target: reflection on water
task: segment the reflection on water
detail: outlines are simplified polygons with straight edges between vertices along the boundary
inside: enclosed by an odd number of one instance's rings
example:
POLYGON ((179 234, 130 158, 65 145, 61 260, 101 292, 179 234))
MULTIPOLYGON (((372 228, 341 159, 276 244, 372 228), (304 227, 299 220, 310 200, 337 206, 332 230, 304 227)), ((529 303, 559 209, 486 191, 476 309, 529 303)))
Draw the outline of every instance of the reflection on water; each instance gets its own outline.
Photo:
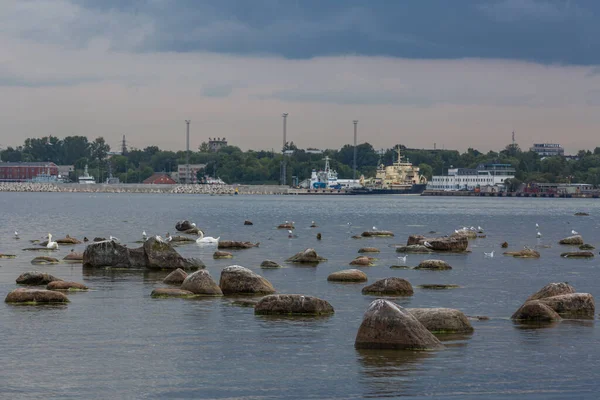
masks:
POLYGON ((393 397, 410 395, 414 389, 412 375, 421 370, 421 366, 424 361, 435 356, 436 352, 422 351, 386 350, 355 349, 361 368, 360 382, 365 388, 365 397, 369 398, 384 397, 393 397))

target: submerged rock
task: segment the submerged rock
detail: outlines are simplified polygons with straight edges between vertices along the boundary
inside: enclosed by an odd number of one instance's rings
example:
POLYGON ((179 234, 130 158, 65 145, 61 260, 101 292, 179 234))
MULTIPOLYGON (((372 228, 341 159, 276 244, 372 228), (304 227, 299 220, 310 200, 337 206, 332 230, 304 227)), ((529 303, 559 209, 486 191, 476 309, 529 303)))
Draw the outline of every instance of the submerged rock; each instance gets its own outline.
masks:
POLYGON ((189 291, 195 294, 207 296, 222 296, 223 292, 220 287, 216 284, 207 270, 199 270, 191 274, 186 277, 181 285, 181 289, 189 291))
POLYGON ((177 285, 181 285, 185 280, 188 275, 185 271, 180 268, 179 268, 174 271, 170 273, 163 279, 163 283, 168 284, 177 285))
POLYGON ((361 234, 362 237, 392 237, 394 236, 393 232, 389 231, 366 231, 361 234))
POLYGON ((401 253, 427 254, 432 253, 433 251, 427 247, 422 245, 409 245, 405 246, 400 246, 396 247, 396 252, 401 253))
POLYGON ((389 277, 391 278, 381 279, 370 285, 366 286, 362 289, 362 294, 369 295, 401 296, 412 296, 414 293, 412 285, 406 279, 395 277, 389 277))
POLYGON ((581 235, 572 235, 559 241, 559 244, 568 245, 583 245, 584 241, 581 235))
POLYGON ((52 257, 46 256, 38 256, 31 260, 31 264, 36 265, 40 265, 57 264, 61 262, 57 259, 52 257))
POLYGON ((595 256, 593 252, 589 251, 580 251, 578 252, 569 252, 561 253, 560 257, 567 258, 592 258, 595 256))
POLYGON ((355 348, 413 350, 430 350, 443 349, 444 347, 436 337, 408 311, 400 306, 384 299, 379 299, 372 302, 364 315, 363 320, 356 335, 355 344, 355 348))
POLYGON ((46 285, 53 281, 61 281, 62 279, 53 276, 47 273, 36 271, 31 271, 20 274, 16 281, 17 284, 35 286, 42 285, 46 285))
POLYGON ((191 298, 199 296, 190 291, 181 289, 173 288, 157 288, 152 291, 151 296, 153 298, 191 298))
POLYGON ((584 244, 579 246, 579 250, 593 250, 596 248, 592 245, 588 244, 584 244))
POLYGON ((360 256, 356 258, 349 263, 350 265, 365 266, 372 266, 373 264, 370 258, 365 256, 360 256))
POLYGON ((53 281, 47 284, 46 289, 50 290, 63 291, 88 291, 89 289, 87 286, 81 283, 69 281, 53 281))
POLYGON ((266 269, 281 268, 281 265, 280 265, 274 261, 268 260, 264 260, 260 265, 260 267, 266 269))
POLYGON ((249 220, 245 220, 244 223, 244 225, 248 226, 253 225, 253 222, 249 220))
POLYGON ((523 321, 546 322, 561 320, 562 318, 552 308, 538 300, 533 300, 527 301, 511 316, 511 319, 523 321))
POLYGON ((64 261, 73 262, 78 262, 82 263, 83 261, 83 252, 70 252, 70 253, 66 255, 63 259, 64 261))
POLYGON ((298 253, 291 257, 286 260, 287 262, 298 263, 302 263, 317 264, 323 261, 327 261, 327 259, 319 256, 314 249, 308 248, 303 251, 298 253))
POLYGON ((425 260, 421 261, 417 267, 414 268, 416 269, 440 270, 448 270, 453 268, 446 262, 447 261, 430 259, 431 260, 425 260))
POLYGON ((67 303, 70 301, 65 294, 56 291, 39 289, 33 289, 19 288, 12 291, 6 296, 5 301, 7 303, 36 304, 67 303))
POLYGON ((324 315, 333 314, 334 310, 330 303, 324 300, 314 297, 295 294, 277 294, 263 297, 255 306, 255 314, 260 315, 324 315))
POLYGON ((365 247, 358 250, 358 253, 378 253, 381 251, 377 248, 373 247, 365 247))
POLYGON ((195 243, 196 241, 196 239, 185 236, 178 235, 176 236, 172 236, 171 239, 171 243, 176 244, 182 244, 195 243))
POLYGON ((365 282, 368 280, 367 276, 364 272, 357 269, 346 269, 348 270, 343 270, 331 273, 327 279, 328 281, 341 282, 365 282))
POLYGON ((217 251, 213 254, 213 258, 216 259, 229 259, 233 258, 233 254, 229 252, 221 251, 217 251))
POLYGON ((16 258, 16 255, 8 254, 4 254, 0 253, 0 259, 12 259, 16 258))
POLYGON ((218 242, 218 248, 221 249, 246 249, 256 247, 258 247, 260 243, 245 242, 237 241, 229 241, 223 240, 218 242))
POLYGON ((589 216, 590 214, 586 212, 577 212, 573 215, 578 216, 589 216))
POLYGON ((456 288, 460 288, 460 286, 455 284, 424 284, 422 285, 416 286, 422 289, 439 290, 452 289, 456 288))
POLYGON ((268 280, 248 269, 238 265, 234 265, 224 268, 221 272, 219 285, 224 294, 228 295, 235 294, 250 294, 255 295, 276 293, 272 285, 268 280))
POLYGON ((56 238, 56 242, 60 245, 61 244, 65 245, 68 244, 78 244, 82 243, 81 241, 75 238, 73 238, 68 235, 67 234, 65 238, 57 239, 56 238))
POLYGON ((473 328, 464 313, 458 310, 449 308, 407 308, 406 310, 412 314, 422 324, 432 333, 468 333, 473 331, 473 328))
POLYGON ((294 225, 290 223, 282 223, 284 224, 279 224, 277 227, 277 229, 286 229, 290 230, 295 229, 294 225))
POLYGON ((235 306, 243 307, 254 308, 258 302, 259 301, 251 300, 236 300, 231 303, 231 304, 235 306))
POLYGON ((501 245, 501 248, 508 248, 508 244, 507 242, 503 242, 501 245))
POLYGON ((523 249, 518 251, 514 251, 504 252, 503 254, 505 255, 512 256, 516 258, 540 258, 540 253, 537 251, 529 248, 525 248, 523 249))

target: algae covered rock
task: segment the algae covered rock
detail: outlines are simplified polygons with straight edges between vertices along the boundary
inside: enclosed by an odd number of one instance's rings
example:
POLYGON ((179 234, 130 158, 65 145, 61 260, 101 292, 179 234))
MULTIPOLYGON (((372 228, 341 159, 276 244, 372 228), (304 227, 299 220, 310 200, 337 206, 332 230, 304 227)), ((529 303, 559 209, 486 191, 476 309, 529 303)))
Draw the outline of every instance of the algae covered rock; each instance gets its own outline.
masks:
POLYGON ((409 312, 432 333, 468 333, 473 331, 473 328, 465 314, 458 310, 449 308, 407 308, 406 310, 409 312))
POLYGON ((42 265, 57 264, 61 262, 57 259, 52 257, 46 256, 39 256, 31 260, 31 264, 36 265, 42 265))
POLYGON ((595 256, 593 252, 589 251, 579 251, 577 252, 569 252, 561 253, 560 257, 567 258, 592 258, 595 256))
POLYGON ((568 245, 583 245, 584 241, 581 235, 572 235, 559 241, 559 244, 568 245))
POLYGON ((170 273, 163 279, 163 283, 168 284, 177 285, 181 285, 184 281, 185 279, 188 275, 185 271, 180 268, 179 268, 174 271, 170 273))
POLYGON ((181 289, 173 288, 157 288, 152 291, 151 296, 153 298, 191 298, 199 296, 191 291, 181 289))
POLYGON ((16 280, 17 284, 33 286, 46 285, 53 281, 58 281, 63 280, 50 275, 50 274, 37 271, 30 271, 21 274, 16 280))
POLYGON ((524 249, 517 251, 512 251, 504 252, 503 254, 505 255, 512 256, 516 258, 540 258, 540 254, 538 251, 528 248, 524 248, 524 249))
POLYGON ((65 281, 53 281, 47 284, 46 290, 67 291, 87 291, 90 289, 85 285, 79 282, 65 281))
POLYGON ((377 248, 373 247, 365 247, 358 250, 358 253, 378 253, 381 251, 377 248))
POLYGON ((421 261, 417 267, 414 268, 416 269, 435 270, 448 270, 453 268, 445 261, 441 260, 429 259, 431 260, 425 260, 421 261))
POLYGON ((308 248, 303 251, 298 253, 291 257, 286 260, 287 262, 298 263, 317 264, 324 261, 328 260, 318 255, 316 251, 312 248, 308 248))
POLYGON ((363 266, 369 266, 373 265, 370 258, 365 256, 360 256, 356 258, 349 263, 350 265, 363 266))
POLYGON ((213 254, 213 258, 216 259, 229 259, 233 258, 233 254, 229 252, 221 251, 217 251, 213 254))
POLYGON ((266 269, 270 269, 281 268, 281 265, 280 265, 274 261, 268 260, 264 260, 260 265, 260 267, 266 269))

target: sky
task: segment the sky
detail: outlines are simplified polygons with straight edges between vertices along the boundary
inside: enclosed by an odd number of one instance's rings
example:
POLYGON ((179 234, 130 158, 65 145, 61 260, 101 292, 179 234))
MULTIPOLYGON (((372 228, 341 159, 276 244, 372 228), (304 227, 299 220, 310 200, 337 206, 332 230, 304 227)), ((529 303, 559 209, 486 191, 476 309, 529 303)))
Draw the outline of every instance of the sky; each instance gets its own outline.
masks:
POLYGON ((226 137, 230 144, 246 149, 280 149, 282 145, 282 113, 288 113, 286 137, 300 147, 339 148, 353 141, 353 120, 358 120, 358 142, 370 142, 377 150, 400 143, 412 148, 430 148, 498 150, 510 143, 513 130, 520 147, 527 148, 534 143, 561 143, 569 153, 600 146, 600 2, 593 0, 251 0, 1 0, 0 5, 0 147, 21 145, 26 137, 83 135, 93 138, 102 135, 115 150, 125 134, 129 145, 140 149, 153 144, 165 149, 185 149, 185 120, 190 119, 190 142, 193 149, 211 137, 226 137))

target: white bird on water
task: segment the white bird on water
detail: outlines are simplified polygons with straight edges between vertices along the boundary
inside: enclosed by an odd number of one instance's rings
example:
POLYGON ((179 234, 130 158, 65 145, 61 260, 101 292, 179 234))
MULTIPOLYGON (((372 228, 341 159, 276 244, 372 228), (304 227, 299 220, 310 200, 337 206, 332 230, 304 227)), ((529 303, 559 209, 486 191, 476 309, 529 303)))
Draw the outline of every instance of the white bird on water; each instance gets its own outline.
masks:
POLYGON ((484 252, 484 256, 489 258, 493 258, 494 256, 494 251, 490 252, 484 252))
POLYGON ((398 256, 397 258, 404 264, 406 263, 407 259, 407 255, 403 255, 405 256, 398 256))
POLYGON ((48 235, 48 242, 46 246, 46 248, 51 249, 58 249, 58 243, 54 241, 52 241, 52 236, 49 232, 48 235))
POLYGON ((14 238, 16 239, 20 239, 19 235, 17 231, 15 231, 14 234, 14 238))
POLYGON ((537 223, 535 224, 536 228, 539 228, 539 224, 537 223))
POLYGON ((536 238, 541 238, 542 236, 541 232, 538 231, 536 235, 538 237, 536 238))
POLYGON ((377 230, 376 226, 373 226, 372 229, 373 231, 377 231, 377 230))
POLYGON ((572 230, 571 233, 573 235, 578 235, 578 232, 574 230, 572 230))
POLYGON ((288 230, 288 238, 293 238, 294 236, 293 232, 292 230, 288 230))
POLYGON ((199 232, 200 237, 196 240, 196 243, 201 244, 218 244, 220 237, 215 238, 213 237, 207 236, 209 237, 205 237, 203 232, 201 229, 199 232))

